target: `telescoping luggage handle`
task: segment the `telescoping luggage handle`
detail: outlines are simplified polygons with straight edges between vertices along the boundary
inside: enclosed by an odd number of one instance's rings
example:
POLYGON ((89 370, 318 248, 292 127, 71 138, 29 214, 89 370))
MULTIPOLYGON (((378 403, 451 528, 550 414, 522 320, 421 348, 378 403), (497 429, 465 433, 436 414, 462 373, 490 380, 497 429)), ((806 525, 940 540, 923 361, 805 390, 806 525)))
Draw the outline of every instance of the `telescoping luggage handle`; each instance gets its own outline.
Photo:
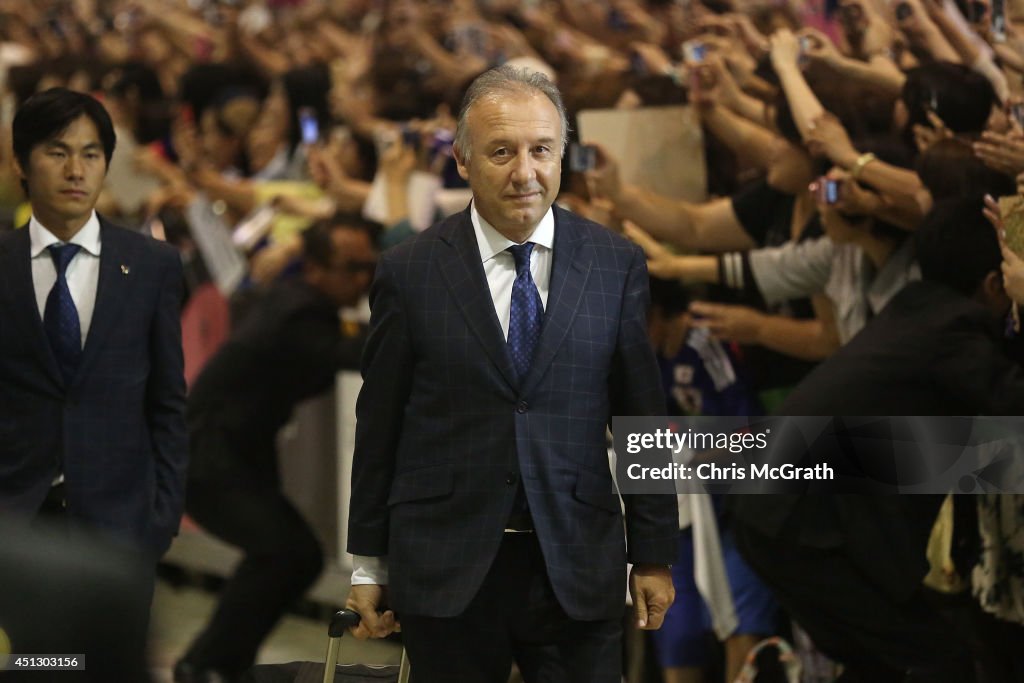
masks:
MULTIPOLYGON (((344 609, 336 612, 329 623, 328 632, 329 637, 324 672, 323 683, 334 683, 335 675, 340 648, 341 639, 348 630, 358 625, 361 619, 360 615, 352 610, 344 609)), ((399 677, 399 683, 409 683, 410 666, 403 648, 399 677)))

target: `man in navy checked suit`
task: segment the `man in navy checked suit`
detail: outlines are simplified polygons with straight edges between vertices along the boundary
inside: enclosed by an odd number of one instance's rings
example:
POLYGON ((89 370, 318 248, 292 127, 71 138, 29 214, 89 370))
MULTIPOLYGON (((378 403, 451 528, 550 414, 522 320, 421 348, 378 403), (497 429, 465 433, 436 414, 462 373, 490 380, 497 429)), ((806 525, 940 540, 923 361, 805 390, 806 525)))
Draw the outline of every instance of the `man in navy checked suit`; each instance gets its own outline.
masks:
POLYGON ((116 140, 108 112, 91 96, 55 88, 27 99, 12 122, 16 167, 33 209, 28 226, 0 236, 0 511, 53 517, 62 525, 98 529, 133 545, 155 561, 166 550, 178 526, 182 508, 187 447, 184 413, 185 390, 179 312, 183 281, 180 257, 170 246, 111 225, 93 211, 116 140))
POLYGON ((567 125, 558 90, 542 76, 501 66, 480 76, 468 90, 459 118, 455 147, 459 170, 474 191, 472 206, 383 255, 371 293, 371 328, 363 363, 364 385, 358 402, 348 550, 356 556, 349 605, 364 617, 355 635, 379 637, 394 629, 398 613, 414 677, 417 682, 505 683, 514 659, 527 681, 618 683, 626 561, 633 562, 630 584, 641 628, 657 628, 674 595, 668 565, 675 557, 677 518, 675 496, 625 496, 625 526, 609 468, 604 433, 612 415, 660 415, 664 406, 656 361, 646 334, 647 275, 641 250, 615 234, 552 205, 557 194, 567 125))

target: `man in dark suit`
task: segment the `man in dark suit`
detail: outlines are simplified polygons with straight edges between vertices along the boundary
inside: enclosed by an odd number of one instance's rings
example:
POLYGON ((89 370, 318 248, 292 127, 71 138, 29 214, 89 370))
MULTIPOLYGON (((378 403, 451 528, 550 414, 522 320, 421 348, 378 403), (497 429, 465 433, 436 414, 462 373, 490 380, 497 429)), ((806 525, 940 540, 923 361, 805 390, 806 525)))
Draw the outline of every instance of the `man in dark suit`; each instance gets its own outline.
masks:
MULTIPOLYGON (((734 506, 738 543, 746 558, 825 653, 846 665, 843 681, 916 681, 968 683, 974 679, 972 658, 966 642, 933 606, 921 582, 928 570, 925 549, 944 495, 867 496, 779 496, 737 496, 734 506)), ((955 416, 1019 414, 1024 401, 1024 373, 1005 355, 1000 326, 1010 305, 999 272, 1001 256, 995 236, 983 217, 981 200, 957 199, 938 202, 918 230, 916 252, 924 281, 908 284, 859 334, 806 378, 784 402, 780 415, 888 415, 955 416)), ((878 462, 891 455, 877 450, 865 455, 878 462)), ((973 497, 958 497, 958 503, 975 504, 973 497)))
POLYGON ((339 368, 357 369, 365 340, 365 326, 340 321, 338 307, 356 305, 369 287, 377 257, 368 223, 340 216, 314 224, 303 233, 303 270, 301 276, 277 283, 251 303, 248 312, 230 338, 205 367, 190 391, 187 413, 191 446, 186 511, 206 530, 243 550, 245 556, 224 588, 214 616, 175 669, 175 681, 193 683, 237 675, 254 663, 258 648, 291 603, 301 596, 319 575, 323 560, 320 544, 309 525, 283 493, 279 477, 276 435, 291 417, 295 405, 332 387, 339 368))
POLYGON ((625 496, 625 527, 609 468, 605 435, 611 415, 661 414, 664 405, 655 357, 646 335, 647 277, 643 255, 635 246, 597 225, 551 205, 557 194, 567 125, 558 90, 542 76, 502 66, 479 77, 466 93, 455 142, 459 171, 474 192, 471 207, 384 254, 371 293, 371 328, 363 363, 364 385, 358 401, 348 548, 356 557, 349 605, 364 617, 356 636, 384 635, 400 613, 403 637, 416 679, 421 682, 504 683, 514 659, 527 681, 618 682, 626 561, 633 562, 631 585, 640 627, 657 628, 673 597, 668 564, 676 557, 677 517, 675 496, 625 496))
POLYGON ((181 259, 172 247, 111 225, 93 211, 116 140, 106 109, 90 96, 54 88, 26 100, 12 122, 15 165, 33 209, 29 225, 0 237, 0 509, 28 515, 53 514, 69 527, 81 525, 108 532, 138 546, 154 560, 164 553, 177 529, 182 508, 187 446, 184 418, 185 390, 179 314, 182 286, 181 259))

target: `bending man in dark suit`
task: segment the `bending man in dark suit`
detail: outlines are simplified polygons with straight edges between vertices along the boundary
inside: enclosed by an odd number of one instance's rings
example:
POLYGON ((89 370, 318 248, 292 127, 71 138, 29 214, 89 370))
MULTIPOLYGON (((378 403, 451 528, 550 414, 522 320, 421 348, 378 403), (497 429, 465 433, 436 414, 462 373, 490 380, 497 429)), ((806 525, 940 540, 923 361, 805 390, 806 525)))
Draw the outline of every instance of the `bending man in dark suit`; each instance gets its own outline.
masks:
POLYGON ((31 516, 50 513, 69 526, 81 525, 108 532, 140 547, 154 560, 164 553, 178 527, 182 508, 187 449, 184 415, 185 390, 179 312, 183 281, 180 257, 172 247, 112 225, 93 211, 116 141, 106 109, 90 96, 54 88, 26 100, 12 122, 15 165, 33 209, 28 226, 0 237, 0 509, 31 516))
MULTIPOLYGON (((888 682, 969 683, 976 678, 967 642, 932 604, 922 581, 928 570, 925 549, 944 495, 738 496, 734 501, 738 545, 746 558, 825 653, 845 665, 842 682, 888 682)), ((1000 326, 1011 304, 1001 282, 999 245, 977 199, 949 199, 937 203, 916 232, 916 252, 923 280, 906 285, 857 336, 803 380, 784 402, 780 414, 856 416, 875 415, 945 416, 1016 415, 1024 403, 1024 374, 1005 354, 1000 326)), ((957 496, 957 504, 975 505, 974 497, 957 496)), ((879 463, 890 454, 871 452, 879 463)))
POLYGON ((459 118, 455 147, 459 170, 474 191, 471 207, 384 254, 371 293, 371 328, 363 364, 364 384, 358 403, 348 549, 357 557, 348 604, 364 617, 357 636, 386 634, 398 613, 415 678, 421 682, 504 683, 515 659, 527 681, 618 682, 627 544, 632 568, 631 586, 641 627, 657 628, 673 597, 668 564, 674 559, 677 518, 674 496, 625 496, 625 530, 608 463, 605 434, 611 415, 661 414, 663 406, 656 361, 646 335, 647 279, 643 253, 621 237, 552 205, 557 194, 567 125, 558 90, 542 76, 503 67, 481 75, 468 90, 459 118))
POLYGON ((369 287, 377 257, 368 224, 341 217, 316 223, 303 233, 303 276, 277 283, 251 304, 250 312, 202 371, 190 392, 187 411, 191 446, 186 511, 213 535, 243 549, 245 556, 226 585, 214 616, 175 669, 175 680, 181 683, 199 683, 236 675, 253 664, 260 645, 291 603, 301 596, 319 575, 323 559, 319 542, 309 525, 282 492, 275 444, 278 431, 288 422, 297 403, 331 389, 339 368, 357 369, 365 340, 365 327, 354 324, 343 334, 338 308, 356 305, 369 287))

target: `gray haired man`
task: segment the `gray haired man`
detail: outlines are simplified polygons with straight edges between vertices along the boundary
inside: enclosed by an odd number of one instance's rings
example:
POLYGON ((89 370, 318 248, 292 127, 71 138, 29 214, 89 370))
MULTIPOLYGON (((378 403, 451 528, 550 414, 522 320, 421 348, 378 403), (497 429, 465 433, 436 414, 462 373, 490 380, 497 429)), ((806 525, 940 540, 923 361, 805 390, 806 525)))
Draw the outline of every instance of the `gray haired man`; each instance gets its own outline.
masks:
POLYGON ((398 612, 416 682, 505 683, 514 659, 527 681, 618 683, 626 559, 634 564, 630 584, 641 628, 658 628, 674 596, 668 565, 676 556, 677 518, 675 496, 625 496, 625 525, 608 465, 604 433, 611 415, 660 414, 664 406, 656 361, 646 335, 647 277, 643 255, 636 246, 593 223, 551 205, 558 193, 567 125, 559 91, 544 77, 504 66, 481 75, 469 88, 459 119, 455 150, 460 173, 474 191, 471 207, 382 255, 371 295, 371 328, 364 358, 364 385, 358 403, 348 550, 356 556, 349 605, 364 617, 355 635, 381 637, 394 628, 398 612))

